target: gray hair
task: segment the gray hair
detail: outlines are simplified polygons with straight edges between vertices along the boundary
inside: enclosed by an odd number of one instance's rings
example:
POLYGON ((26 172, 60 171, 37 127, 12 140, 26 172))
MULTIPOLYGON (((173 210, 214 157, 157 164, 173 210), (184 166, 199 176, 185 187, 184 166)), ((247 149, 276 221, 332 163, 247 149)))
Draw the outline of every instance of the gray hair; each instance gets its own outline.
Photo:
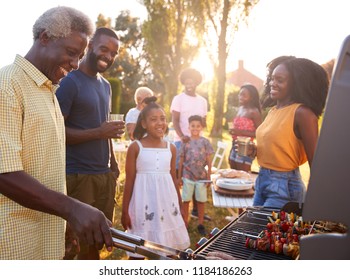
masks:
POLYGON ((45 12, 38 18, 33 26, 33 36, 34 40, 38 39, 40 35, 45 30, 50 38, 64 38, 70 35, 72 31, 76 31, 84 33, 89 37, 91 37, 95 29, 94 25, 90 18, 86 15, 80 11, 70 7, 60 6, 49 9, 45 12))
POLYGON ((149 88, 144 86, 136 89, 134 96, 135 103, 138 104, 142 103, 142 102, 146 97, 150 97, 154 95, 153 91, 149 88))

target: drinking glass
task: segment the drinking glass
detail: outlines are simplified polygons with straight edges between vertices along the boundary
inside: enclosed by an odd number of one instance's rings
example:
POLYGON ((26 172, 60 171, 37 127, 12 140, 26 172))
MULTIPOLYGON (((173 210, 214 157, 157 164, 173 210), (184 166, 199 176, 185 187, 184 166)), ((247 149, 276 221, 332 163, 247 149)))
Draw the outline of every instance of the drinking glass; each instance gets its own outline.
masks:
POLYGON ((123 121, 124 117, 124 114, 110 114, 109 122, 110 121, 123 121))

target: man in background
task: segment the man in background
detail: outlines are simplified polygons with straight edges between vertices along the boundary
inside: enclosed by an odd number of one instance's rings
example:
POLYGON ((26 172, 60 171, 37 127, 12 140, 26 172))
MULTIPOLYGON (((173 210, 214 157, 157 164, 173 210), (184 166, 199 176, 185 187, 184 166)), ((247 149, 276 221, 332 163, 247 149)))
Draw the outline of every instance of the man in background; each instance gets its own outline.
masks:
POLYGON ((83 54, 89 38, 94 30, 93 23, 87 16, 76 9, 60 6, 46 11, 36 21, 33 27, 33 45, 24 57, 17 55, 13 64, 0 69, 0 246, 1 250, 0 259, 12 260, 21 259, 63 259, 64 249, 66 220, 81 241, 100 249, 105 245, 111 252, 113 243, 109 228, 111 224, 99 210, 65 195, 65 140, 64 121, 55 94, 59 81, 70 71, 78 68, 79 59, 83 54))
MULTIPOLYGON (((112 29, 103 27, 96 30, 88 45, 87 52, 80 64, 78 69, 68 74, 60 83, 60 87, 57 91, 57 96, 65 121, 67 146, 66 151, 67 194, 102 211, 109 220, 113 221, 115 201, 116 181, 119 175, 119 171, 112 145, 112 138, 120 138, 125 129, 123 121, 115 122, 108 122, 111 105, 111 87, 109 82, 100 74, 106 71, 113 63, 119 51, 119 38, 112 29)), ((99 259, 99 251, 95 246, 91 246, 82 240, 79 241, 80 249, 76 247, 76 241, 71 232, 67 230, 66 251, 65 259, 73 259, 77 253, 77 259, 99 259)))
POLYGON ((141 111, 145 106, 145 103, 143 102, 146 97, 150 97, 154 95, 152 90, 150 88, 146 87, 140 87, 138 88, 137 88, 134 95, 134 99, 136 104, 136 107, 130 109, 126 115, 125 122, 128 135, 130 139, 130 140, 134 140, 133 133, 136 126, 137 120, 139 115, 141 111))

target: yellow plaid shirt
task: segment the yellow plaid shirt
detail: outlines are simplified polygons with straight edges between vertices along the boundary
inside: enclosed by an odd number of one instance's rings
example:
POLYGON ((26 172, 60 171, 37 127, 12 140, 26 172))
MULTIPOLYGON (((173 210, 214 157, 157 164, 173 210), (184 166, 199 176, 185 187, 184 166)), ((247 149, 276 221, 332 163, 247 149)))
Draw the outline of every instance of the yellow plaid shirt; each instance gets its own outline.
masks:
MULTIPOLYGON (((56 87, 36 68, 28 61, 21 56, 17 55, 13 64, 0 69, 0 173, 14 172, 23 170, 49 188, 55 191, 65 193, 65 134, 64 121, 55 95, 56 87)), ((60 259, 64 256, 65 221, 58 217, 23 207, 4 196, 0 194, 0 259, 60 259)))

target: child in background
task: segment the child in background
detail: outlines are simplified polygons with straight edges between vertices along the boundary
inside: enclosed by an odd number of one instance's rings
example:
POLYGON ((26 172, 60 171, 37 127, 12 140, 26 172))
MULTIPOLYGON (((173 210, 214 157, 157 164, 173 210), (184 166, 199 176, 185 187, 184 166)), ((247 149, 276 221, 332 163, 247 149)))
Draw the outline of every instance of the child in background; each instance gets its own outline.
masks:
POLYGON ((183 183, 182 196, 184 207, 184 218, 186 226, 188 225, 189 204, 195 192, 195 198, 197 202, 198 214, 198 224, 197 229, 200 234, 205 235, 206 231, 203 224, 204 218, 204 206, 207 199, 207 183, 200 182, 200 180, 210 180, 211 166, 212 163, 211 156, 214 152, 210 142, 205 138, 200 135, 203 129, 203 118, 197 114, 189 118, 190 141, 181 144, 179 156, 180 156, 179 163, 178 178, 182 178, 183 183), (205 166, 208 166, 208 172, 206 171, 205 166))
POLYGON ((259 95, 258 91, 255 86, 249 84, 245 84, 240 88, 239 97, 239 108, 236 116, 233 121, 233 129, 228 130, 232 136, 232 147, 230 152, 229 161, 231 169, 242 170, 247 171, 251 171, 251 167, 253 160, 250 156, 239 156, 235 148, 235 141, 237 138, 237 136, 242 136, 251 137, 252 141, 255 137, 255 131, 262 121, 261 111, 259 99, 259 95))
MULTIPOLYGON (((189 236, 182 215, 182 202, 180 192, 176 183, 176 170, 175 166, 176 156, 176 149, 174 145, 164 139, 164 135, 167 130, 167 126, 166 115, 162 107, 155 103, 157 97, 150 97, 145 99, 146 106, 140 113, 134 132, 135 141, 129 147, 127 152, 125 169, 126 175, 126 179, 124 192, 121 218, 124 229, 130 233, 160 244, 182 250, 186 249, 190 244, 189 236)), ((142 258, 142 256, 128 253, 131 259, 142 258)))

